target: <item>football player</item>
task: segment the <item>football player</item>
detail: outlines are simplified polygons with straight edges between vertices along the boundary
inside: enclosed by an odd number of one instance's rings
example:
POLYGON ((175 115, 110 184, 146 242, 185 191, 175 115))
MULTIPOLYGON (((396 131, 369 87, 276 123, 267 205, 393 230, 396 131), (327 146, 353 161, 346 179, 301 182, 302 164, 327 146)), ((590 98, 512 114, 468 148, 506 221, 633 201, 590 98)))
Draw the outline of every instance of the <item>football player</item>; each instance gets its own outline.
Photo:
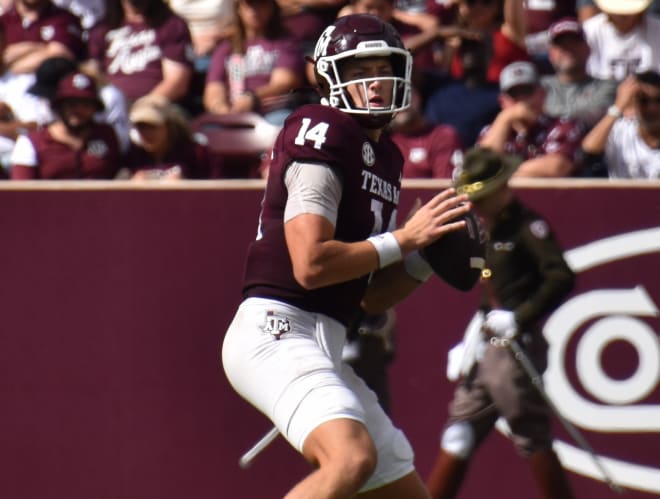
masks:
POLYGON ((285 498, 348 498, 364 493, 363 497, 420 499, 429 497, 414 467, 412 448, 403 433, 395 427, 379 405, 376 397, 341 359, 347 326, 361 305, 369 314, 384 310, 425 281, 432 274, 428 264, 416 251, 450 232, 464 228, 465 221, 449 222, 469 212, 468 196, 457 196, 453 189, 444 190, 414 212, 402 227, 395 228, 404 159, 383 130, 395 113, 410 106, 412 60, 395 29, 375 16, 354 14, 340 18, 320 35, 314 54, 315 71, 323 103, 301 106, 288 117, 273 149, 257 237, 248 250, 242 302, 226 334, 221 354, 225 373, 237 392, 271 419, 282 435, 317 469, 292 488, 285 498))

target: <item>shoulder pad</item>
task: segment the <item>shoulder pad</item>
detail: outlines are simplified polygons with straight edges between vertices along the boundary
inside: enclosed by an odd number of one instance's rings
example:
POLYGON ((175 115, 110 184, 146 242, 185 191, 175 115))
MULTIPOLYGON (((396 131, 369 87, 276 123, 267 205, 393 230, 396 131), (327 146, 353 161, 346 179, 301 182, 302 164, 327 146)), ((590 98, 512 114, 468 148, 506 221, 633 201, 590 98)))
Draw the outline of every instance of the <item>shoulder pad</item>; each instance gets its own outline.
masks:
POLYGON ((353 118, 345 113, 331 107, 313 104, 304 106, 291 113, 284 124, 282 146, 288 156, 297 161, 310 161, 331 164, 341 163, 354 154, 353 149, 360 153, 362 145, 367 138, 365 132, 353 118))

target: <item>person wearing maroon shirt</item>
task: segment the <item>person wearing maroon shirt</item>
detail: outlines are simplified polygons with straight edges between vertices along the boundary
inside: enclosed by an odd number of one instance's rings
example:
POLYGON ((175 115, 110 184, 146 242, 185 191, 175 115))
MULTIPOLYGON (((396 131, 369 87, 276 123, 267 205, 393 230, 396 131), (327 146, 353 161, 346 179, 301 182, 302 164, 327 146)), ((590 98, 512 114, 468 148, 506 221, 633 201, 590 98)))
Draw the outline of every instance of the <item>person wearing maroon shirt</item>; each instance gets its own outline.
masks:
POLYGON ((534 60, 539 70, 545 74, 552 74, 552 69, 548 61, 549 39, 549 34, 548 30, 552 24, 563 18, 576 17, 576 0, 527 0, 525 3, 525 14, 527 29, 527 34, 525 38, 526 46, 528 52, 534 60))
POLYGON ((39 65, 47 58, 55 56, 61 56, 73 59, 80 59, 84 57, 85 47, 82 38, 82 30, 79 19, 68 11, 56 6, 49 0, 16 0, 10 9, 0 16, 0 29, 3 39, 3 61, 5 71, 15 74, 34 73, 39 65))
POLYGON ((420 99, 419 95, 413 95, 412 104, 408 109, 398 113, 394 118, 389 129, 392 140, 399 148, 404 158, 403 173, 404 178, 451 178, 454 168, 459 164, 462 157, 462 145, 457 131, 451 125, 435 125, 426 120, 420 109, 420 99))
MULTIPOLYGON (((528 59, 524 38, 526 30, 523 0, 457 0, 455 25, 466 29, 482 31, 482 41, 490 47, 491 58, 487 70, 487 81, 496 83, 503 68, 508 64, 515 61, 528 59)), ((463 68, 459 49, 463 36, 445 39, 442 59, 442 63, 454 78, 463 78, 463 68)))
POLYGON ((90 31, 88 44, 89 54, 89 67, 106 75, 109 81, 121 89, 128 100, 132 102, 145 95, 152 93, 166 96, 169 100, 184 102, 188 97, 193 70, 194 55, 190 32, 185 21, 174 13, 163 0, 108 0, 105 20, 90 31))
POLYGON ((374 394, 341 358, 347 327, 362 307, 368 314, 383 311, 415 289, 431 275, 427 263, 416 250, 463 226, 466 222, 449 222, 471 209, 466 196, 456 196, 452 188, 442 191, 412 214, 401 228, 395 228, 402 173, 402 156, 383 130, 394 114, 409 106, 412 59, 393 27, 374 16, 355 14, 342 17, 321 34, 314 53, 315 66, 323 104, 305 104, 290 114, 274 146, 256 240, 248 248, 242 302, 224 338, 222 350, 223 368, 234 390, 271 419, 283 437, 316 468, 288 492, 287 499, 348 499, 365 490, 374 499, 426 499, 429 495, 414 468, 412 448, 403 433, 394 426, 374 394))
POLYGON ((285 118, 296 106, 296 95, 292 92, 301 87, 305 79, 305 72, 303 54, 292 37, 283 29, 280 8, 275 0, 236 0, 236 16, 238 20, 238 28, 232 39, 222 42, 213 53, 207 75, 204 93, 204 104, 207 111, 219 114, 254 112, 261 114, 272 124, 281 126, 285 118))
POLYGON ((189 121, 180 107, 159 95, 147 95, 137 100, 131 108, 129 118, 135 131, 133 135, 135 139, 125 157, 124 164, 130 171, 133 179, 201 179, 210 177, 209 155, 206 145, 197 141, 190 128, 189 121))
POLYGON ((76 72, 61 79, 51 105, 58 118, 46 127, 38 129, 18 138, 10 159, 12 180, 42 179, 112 179, 116 175, 120 162, 119 146, 114 130, 110 125, 99 123, 94 120, 94 114, 103 109, 103 104, 98 95, 94 81, 84 73, 76 72))
POLYGON ((566 118, 553 118, 543 113, 546 93, 540 83, 538 72, 531 62, 520 61, 508 65, 502 72, 500 78, 500 103, 502 110, 491 124, 484 128, 478 141, 481 146, 502 153, 517 155, 523 160, 516 172, 515 176, 536 177, 562 177, 580 175, 582 166, 580 143, 586 132, 586 128, 582 122, 566 118))

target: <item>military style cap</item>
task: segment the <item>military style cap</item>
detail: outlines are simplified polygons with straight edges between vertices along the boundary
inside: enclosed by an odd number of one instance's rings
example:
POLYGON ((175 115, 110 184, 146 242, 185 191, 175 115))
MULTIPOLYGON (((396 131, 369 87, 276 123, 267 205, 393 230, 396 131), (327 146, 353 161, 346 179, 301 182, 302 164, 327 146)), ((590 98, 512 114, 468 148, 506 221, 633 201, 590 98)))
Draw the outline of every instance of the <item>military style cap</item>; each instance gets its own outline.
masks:
POLYGON ((459 194, 468 194, 471 201, 476 201, 485 197, 507 182, 521 163, 521 159, 516 156, 501 154, 486 148, 474 147, 467 151, 464 156, 462 166, 456 170, 454 177, 454 184, 459 194))

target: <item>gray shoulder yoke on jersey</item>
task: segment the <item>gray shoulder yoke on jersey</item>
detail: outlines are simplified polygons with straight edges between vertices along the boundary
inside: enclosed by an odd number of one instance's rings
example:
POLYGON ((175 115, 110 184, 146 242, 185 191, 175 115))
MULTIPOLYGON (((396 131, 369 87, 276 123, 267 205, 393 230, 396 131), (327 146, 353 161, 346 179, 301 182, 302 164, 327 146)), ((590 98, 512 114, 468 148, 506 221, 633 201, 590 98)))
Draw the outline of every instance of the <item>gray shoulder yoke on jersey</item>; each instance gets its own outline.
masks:
POLYGON ((327 165, 316 163, 309 163, 293 162, 286 170, 284 181, 288 191, 288 196, 284 216, 284 223, 301 214, 314 214, 326 217, 335 227, 338 209, 342 193, 342 186, 339 176, 327 165))

